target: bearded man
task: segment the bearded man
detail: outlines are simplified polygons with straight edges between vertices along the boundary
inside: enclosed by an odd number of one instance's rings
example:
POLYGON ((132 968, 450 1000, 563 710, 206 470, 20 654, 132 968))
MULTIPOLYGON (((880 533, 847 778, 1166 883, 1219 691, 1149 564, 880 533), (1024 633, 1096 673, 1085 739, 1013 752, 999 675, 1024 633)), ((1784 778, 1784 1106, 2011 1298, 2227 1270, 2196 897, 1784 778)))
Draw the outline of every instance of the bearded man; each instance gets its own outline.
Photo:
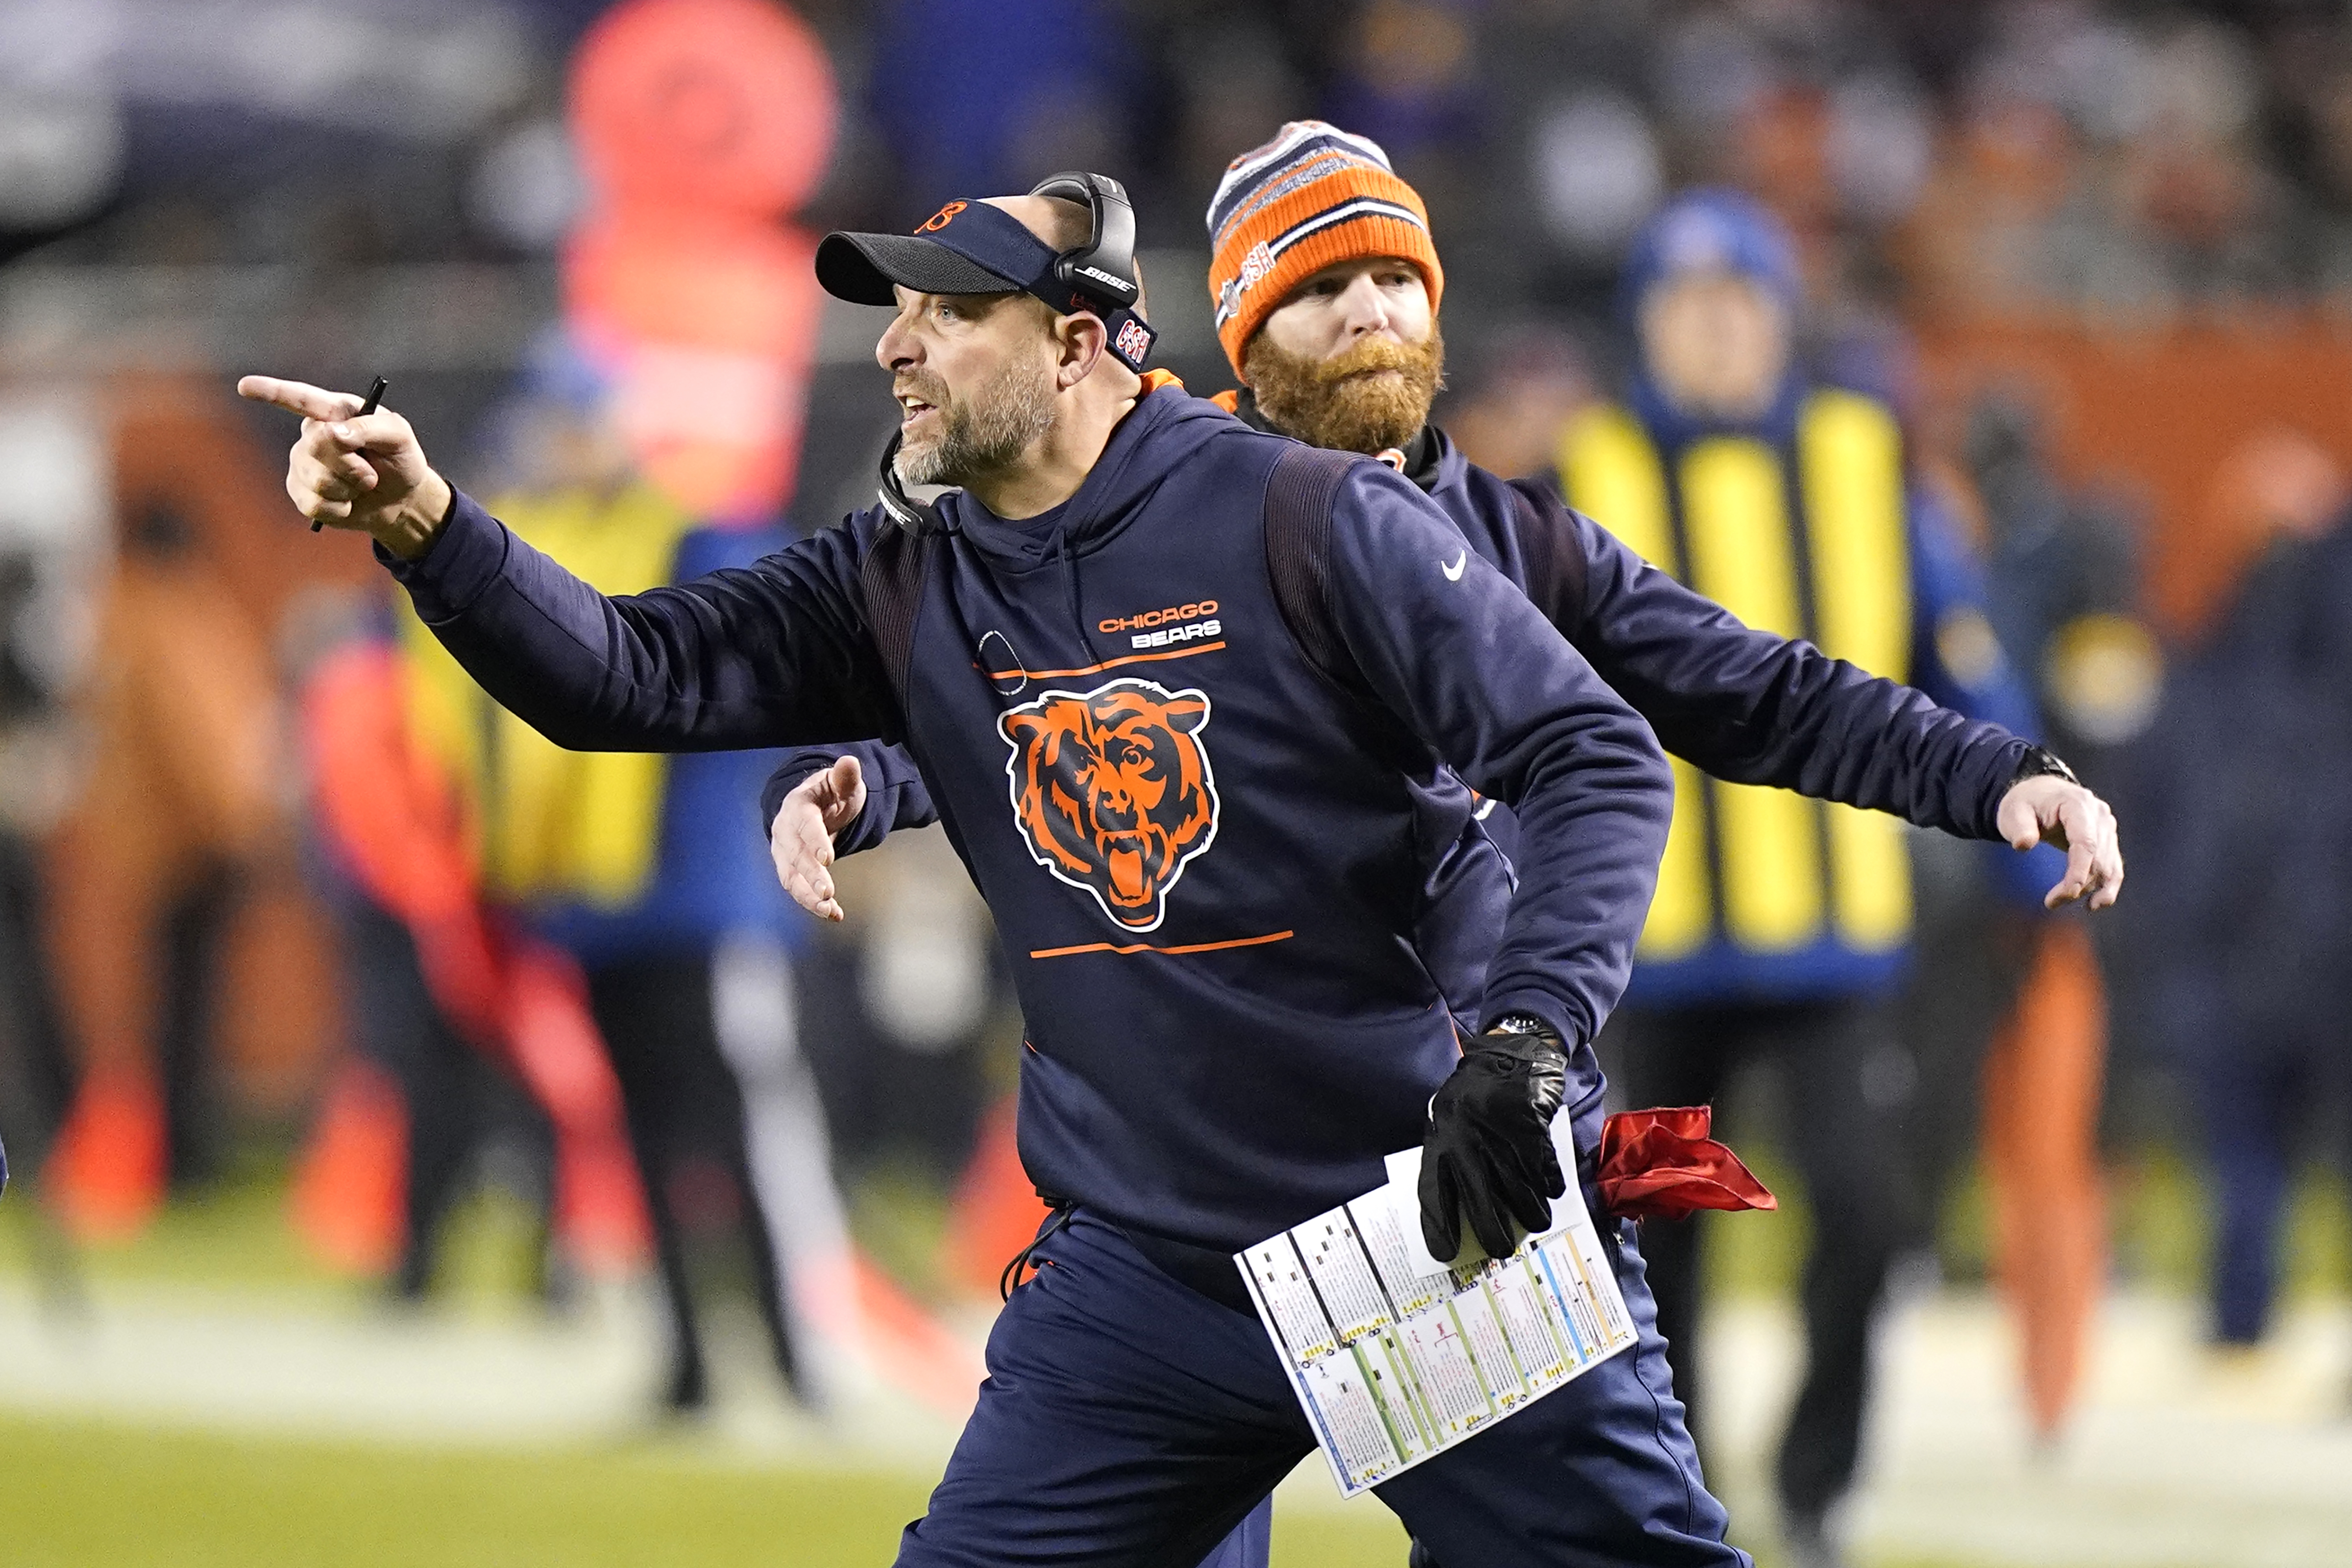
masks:
MULTIPOLYGON (((1551 480, 1507 481, 1470 464, 1427 416, 1444 368, 1437 319, 1444 277, 1419 195, 1394 174, 1378 144, 1318 121, 1297 121, 1230 165, 1207 216, 1213 258, 1209 281, 1220 342, 1244 386, 1218 400, 1254 427, 1331 448, 1379 457, 1440 504, 1460 541, 1440 567, 1451 576, 1476 557, 1508 579, 1651 724, 1670 753, 1716 777, 1886 813, 1965 837, 2064 847, 2068 861, 2046 901, 2111 905, 2124 876, 2112 812, 2053 754, 2000 725, 1976 721, 1799 640, 1750 627, 1662 572, 1592 519, 1567 507, 1551 480)), ((1643 1331, 1638 1349, 1549 1397, 1578 1405, 1593 1446, 1570 1458, 1579 1474, 1632 1478, 1602 1500, 1625 1513, 1600 1539, 1668 1541, 1697 1533, 1698 1457, 1682 1418, 1632 1224, 1616 1226, 1622 1283, 1643 1331)), ((800 904, 824 919, 843 918, 829 869, 834 858, 938 817, 910 758, 890 747, 814 746, 789 755, 770 781, 763 804, 780 877, 800 904)), ((1426 876, 1413 919, 1413 948, 1459 1017, 1479 1018, 1520 844, 1508 806, 1462 808, 1463 785, 1441 772, 1417 788, 1426 876)), ((1597 1131, 1603 1082, 1595 1058, 1573 1056, 1568 1094, 1597 1131)), ((1580 1173, 1596 1217, 1594 1148, 1579 1120, 1580 1173)), ((1164 647, 1167 629, 1122 628, 1136 653, 1164 647)), ((1587 1561, 1639 1563, 1602 1549, 1587 1561)))

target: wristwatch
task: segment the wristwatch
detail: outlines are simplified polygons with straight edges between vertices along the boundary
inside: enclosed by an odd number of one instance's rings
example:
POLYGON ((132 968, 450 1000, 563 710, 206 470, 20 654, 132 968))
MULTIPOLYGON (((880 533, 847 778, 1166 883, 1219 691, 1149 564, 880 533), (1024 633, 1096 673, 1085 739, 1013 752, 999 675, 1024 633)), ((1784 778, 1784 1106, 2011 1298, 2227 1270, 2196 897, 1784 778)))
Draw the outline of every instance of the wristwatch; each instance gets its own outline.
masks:
MULTIPOLYGON (((1494 1023, 1485 1033, 1490 1035, 1536 1036, 1550 1033, 1550 1026, 1540 1019, 1531 1015, 1519 1013, 1507 1016, 1494 1023)), ((1433 1094, 1427 1109, 1433 1112, 1436 1096, 1433 1094)))
POLYGON ((2030 778, 2047 775, 2059 777, 2071 784, 2080 784, 2081 781, 2073 768, 2050 750, 2039 744, 2030 744, 2010 782, 2011 787, 2030 778))

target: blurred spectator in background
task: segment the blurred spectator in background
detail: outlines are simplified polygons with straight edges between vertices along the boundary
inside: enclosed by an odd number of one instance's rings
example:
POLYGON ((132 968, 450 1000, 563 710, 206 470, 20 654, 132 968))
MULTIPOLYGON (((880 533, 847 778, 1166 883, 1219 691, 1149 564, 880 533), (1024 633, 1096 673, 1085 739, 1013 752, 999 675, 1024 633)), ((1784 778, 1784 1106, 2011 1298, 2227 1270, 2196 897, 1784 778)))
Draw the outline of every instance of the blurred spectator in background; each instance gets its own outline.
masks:
MULTIPOLYGON (((1992 1202, 1994 1278, 2017 1317, 2029 1414, 2038 1442, 2053 1442, 2076 1391, 2086 1337, 2106 1271, 2105 1180, 2097 1158, 2107 1058, 2109 975, 2146 952, 2128 933, 2141 906, 2093 923, 2042 914, 2037 889, 2013 876, 2015 863, 1953 857, 1931 841, 1914 843, 1918 897, 1917 960, 1902 998, 1905 1033, 1921 1071, 1916 1150, 1927 1223, 1933 1226, 1979 1152, 1992 1202)), ((1951 509, 1990 553, 1988 616, 2000 654, 2029 683, 2044 734, 2128 818, 2132 812, 2126 747, 2147 727, 2159 694, 2162 667, 2154 635, 2137 616, 2140 589, 2137 544, 2117 507, 2076 498, 2054 474, 2038 414, 2021 391, 1990 393, 1970 412, 1956 471, 1945 476, 1951 509)), ((1957 663, 1970 656, 1958 646, 1945 651, 1957 663)))
POLYGON ((478 1156, 485 1179, 500 1175, 537 1216, 528 1273, 542 1297, 560 1302, 572 1261, 607 1270, 642 1261, 645 1212, 621 1128, 620 1100, 576 965, 484 902, 480 805, 450 760, 436 753, 428 726, 436 717, 397 652, 392 607, 372 595, 353 595, 354 621, 304 676, 301 707, 321 881, 342 926, 349 1026, 357 1054, 331 1083, 297 1188, 297 1211, 316 1247, 351 1268, 390 1270, 396 1299, 420 1300, 433 1284, 446 1221, 478 1156), (571 1256, 556 1254, 558 1227, 571 1256))
POLYGON ((55 746, 34 745, 6 784, 45 799, 57 822, 43 844, 53 979, 81 1069, 73 1101, 44 1174, 54 1212, 81 1234, 130 1235, 146 1223, 172 1183, 196 1183, 247 1146, 225 1142, 226 1117, 292 1107, 308 1087, 304 1072, 333 1029, 332 976, 317 912, 300 903, 278 670, 268 641, 320 564, 319 553, 283 550, 283 491, 252 457, 235 417, 181 377, 132 372, 103 377, 22 376, 8 395, 5 497, 33 500, 58 556, 40 568, 36 627, 41 668, 51 678, 81 668, 72 709, 72 767, 58 769, 55 746))
POLYGON ((56 880, 62 986, 86 1055, 86 1068, 52 1173, 68 1221, 87 1232, 121 1235, 142 1225, 167 1188, 184 1189, 213 1176, 223 1153, 215 1076, 225 942, 240 900, 268 858, 284 851, 288 824, 275 773, 280 752, 276 677, 265 639, 173 497, 160 492, 130 498, 114 578, 102 600, 87 708, 91 750, 89 781, 60 832, 64 871, 56 880))
MULTIPOLYGON (((2147 740, 2163 698, 2166 659, 2158 633, 2145 612, 2144 518, 2117 494, 2082 490, 2061 479, 2042 404, 2020 385, 1989 390, 1969 412, 1960 457, 1981 501, 1992 582, 1991 616, 2002 646, 2032 683, 2050 742, 2124 813, 2138 815, 2151 758, 2147 740)), ((2161 899, 2137 900, 2084 930, 2095 949, 2109 1021, 2108 1137, 2145 1137, 2154 1129, 2162 1024, 2156 1012, 2155 925, 2161 917, 2161 899)), ((2139 856, 2157 887, 2168 846, 2153 835, 2139 856)))
POLYGON ((2221 514, 2261 542, 2258 558, 2222 601, 2208 634, 2182 656, 2161 719, 2165 776, 2154 795, 2157 828, 2175 843, 2168 879, 2167 998, 2175 1016, 2174 1039, 2203 1129, 2216 1182, 2211 1335, 2222 1347, 2252 1347, 2266 1334, 2278 1286, 2280 1230, 2295 1157, 2317 1133, 2345 1135, 2352 1102, 2352 538, 2343 523, 2343 477, 2301 438, 2273 432, 2224 467, 2221 514))
MULTIPOLYGON (((491 702, 411 615, 401 625, 431 744, 458 770, 479 811, 486 887, 581 963, 592 1014, 619 1079, 631 1142, 644 1176, 673 1341, 665 1402, 688 1411, 707 1402, 709 1380, 693 1305, 691 1247, 715 1234, 740 1236, 775 1364, 799 1397, 814 1397, 801 1310, 812 1292, 839 1288, 846 1245, 815 1088, 799 1049, 795 983, 788 941, 802 938, 764 855, 754 802, 770 760, 760 754, 592 754, 563 752, 491 702)), ((634 592, 753 561, 780 542, 773 530, 704 528, 637 474, 615 420, 612 384, 573 344, 551 341, 506 420, 509 485, 498 501, 515 531, 609 592, 634 592)))
MULTIPOLYGON (((1872 400, 1812 384, 1793 353, 1802 285, 1789 234, 1751 199, 1704 191, 1673 202, 1637 238, 1622 283, 1622 314, 1638 347, 1624 405, 1591 409, 1570 428, 1559 450, 1558 479, 1570 504, 1600 521, 1654 563, 1762 629, 1808 639, 1874 673, 1918 685, 1945 705, 2031 733, 2028 708, 1983 615, 1979 571, 1929 498, 1914 486, 1893 414, 1872 400)), ((1611 1025, 1622 1091, 1632 1105, 1711 1104, 1748 1062, 1771 1058, 1785 1073, 1785 1132, 1813 1209, 1815 1241, 1804 1272, 1806 1367, 1775 1469, 1785 1533, 1795 1562, 1838 1561, 1830 1512, 1853 1482, 1870 1386, 1870 1335, 1892 1260, 1913 1224, 1903 1144, 1916 1076, 1886 1005, 1910 935, 1913 900, 1899 823, 1762 787, 1720 784, 1677 762, 1676 819, 1627 997, 1611 1025)), ((1702 1419, 1699 1237, 1687 1222, 1652 1224, 1643 1238, 1680 1394, 1702 1419)))

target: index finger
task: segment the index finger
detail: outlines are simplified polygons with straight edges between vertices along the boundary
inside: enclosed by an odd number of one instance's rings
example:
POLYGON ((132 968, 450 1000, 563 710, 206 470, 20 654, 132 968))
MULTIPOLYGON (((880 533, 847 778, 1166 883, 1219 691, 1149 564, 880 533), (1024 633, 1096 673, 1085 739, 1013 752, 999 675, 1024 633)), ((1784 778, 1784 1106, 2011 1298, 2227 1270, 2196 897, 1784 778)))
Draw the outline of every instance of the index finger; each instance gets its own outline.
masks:
POLYGON ((2094 885, 2094 857, 2090 848, 2079 839, 2070 842, 2067 851, 2067 867, 2064 876, 2047 893, 2044 900, 2044 909, 2053 909, 2063 903, 2071 902, 2078 899, 2094 885))
POLYGON ((354 394, 331 392, 309 384, 259 375, 241 376, 236 387, 239 395, 249 400, 263 402, 310 419, 328 421, 347 419, 358 414, 363 400, 354 394))

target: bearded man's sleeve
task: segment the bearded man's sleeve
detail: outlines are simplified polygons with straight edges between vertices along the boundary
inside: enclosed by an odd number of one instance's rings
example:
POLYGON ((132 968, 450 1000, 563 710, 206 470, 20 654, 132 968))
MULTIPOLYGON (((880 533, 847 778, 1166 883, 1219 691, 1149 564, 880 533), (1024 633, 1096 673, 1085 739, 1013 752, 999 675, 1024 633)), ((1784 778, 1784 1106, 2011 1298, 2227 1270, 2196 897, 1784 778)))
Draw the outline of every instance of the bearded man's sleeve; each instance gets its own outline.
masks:
POLYGON ((1727 782, 1782 787, 1810 796, 1885 812, 1961 837, 1998 839, 1997 807, 2030 743, 2011 729, 1940 705, 1920 690, 1832 658, 1810 642, 1758 630, 1654 566, 1596 521, 1563 505, 1546 485, 1519 480, 1521 551, 1531 567, 1528 592, 1606 680, 1642 713, 1669 752, 1727 782))

